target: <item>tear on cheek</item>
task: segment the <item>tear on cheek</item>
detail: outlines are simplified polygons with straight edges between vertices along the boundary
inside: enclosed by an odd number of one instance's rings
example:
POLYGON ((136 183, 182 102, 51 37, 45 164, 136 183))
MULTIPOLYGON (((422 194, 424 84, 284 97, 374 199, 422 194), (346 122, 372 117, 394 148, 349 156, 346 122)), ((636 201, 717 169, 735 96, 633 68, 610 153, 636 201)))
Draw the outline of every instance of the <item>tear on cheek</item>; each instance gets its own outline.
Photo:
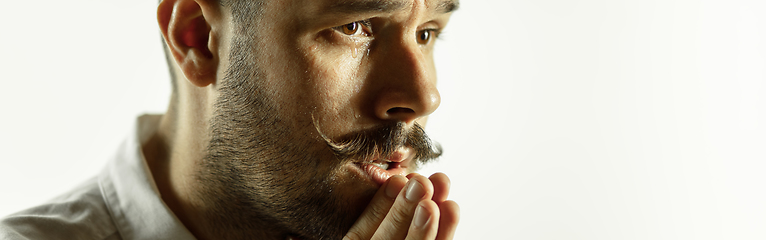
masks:
POLYGON ((364 57, 368 57, 370 53, 370 42, 368 41, 363 41, 355 40, 353 44, 353 46, 351 50, 351 54, 352 58, 356 59, 360 56, 364 58, 364 57))

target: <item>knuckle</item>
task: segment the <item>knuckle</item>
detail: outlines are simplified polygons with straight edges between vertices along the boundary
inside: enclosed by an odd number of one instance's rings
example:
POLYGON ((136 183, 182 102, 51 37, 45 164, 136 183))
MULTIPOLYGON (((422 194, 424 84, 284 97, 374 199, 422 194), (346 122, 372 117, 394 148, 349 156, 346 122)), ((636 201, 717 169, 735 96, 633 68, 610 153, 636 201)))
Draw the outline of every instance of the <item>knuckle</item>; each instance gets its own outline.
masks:
POLYGON ((354 232, 349 232, 344 236, 343 240, 362 240, 358 233, 354 232))
POLYGON ((386 215, 389 209, 385 206, 382 204, 375 204, 371 206, 370 207, 370 215, 367 217, 374 219, 383 219, 386 215))
POLYGON ((398 225, 409 225, 410 220, 411 222, 412 214, 409 212, 413 212, 402 208, 394 208, 388 213, 390 213, 390 217, 392 222, 398 225))

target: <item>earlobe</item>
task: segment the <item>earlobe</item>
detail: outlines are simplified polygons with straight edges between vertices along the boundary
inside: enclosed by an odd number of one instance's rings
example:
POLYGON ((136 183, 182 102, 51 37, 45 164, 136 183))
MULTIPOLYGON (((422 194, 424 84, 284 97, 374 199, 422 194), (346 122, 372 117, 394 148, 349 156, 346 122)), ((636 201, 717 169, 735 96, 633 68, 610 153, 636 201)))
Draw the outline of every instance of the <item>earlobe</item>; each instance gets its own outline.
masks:
POLYGON ((210 43, 213 36, 209 22, 203 10, 204 6, 197 0, 164 0, 159 4, 157 15, 160 28, 171 53, 181 70, 189 81, 196 86, 203 87, 215 83, 218 64, 217 52, 213 48, 210 43))

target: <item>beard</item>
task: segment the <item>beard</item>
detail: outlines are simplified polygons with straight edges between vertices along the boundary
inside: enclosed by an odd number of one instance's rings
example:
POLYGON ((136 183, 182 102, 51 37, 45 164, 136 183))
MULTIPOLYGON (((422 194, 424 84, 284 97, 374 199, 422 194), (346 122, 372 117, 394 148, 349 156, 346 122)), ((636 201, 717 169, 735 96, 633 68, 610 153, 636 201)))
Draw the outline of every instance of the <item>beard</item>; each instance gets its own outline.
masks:
POLYGON ((279 95, 267 88, 266 76, 258 65, 255 37, 246 29, 242 29, 232 40, 230 66, 217 88, 219 95, 214 104, 214 113, 210 123, 210 140, 195 177, 199 192, 195 195, 206 204, 201 217, 206 218, 211 235, 219 239, 285 238, 287 234, 304 239, 341 239, 359 216, 377 190, 377 186, 371 186, 365 178, 349 174, 343 169, 346 164, 356 161, 369 161, 375 157, 386 156, 403 146, 411 147, 415 152, 414 167, 441 155, 440 147, 433 145, 419 125, 408 129, 403 122, 386 123, 377 128, 346 134, 336 141, 323 135, 313 117, 282 116, 272 96, 279 95))

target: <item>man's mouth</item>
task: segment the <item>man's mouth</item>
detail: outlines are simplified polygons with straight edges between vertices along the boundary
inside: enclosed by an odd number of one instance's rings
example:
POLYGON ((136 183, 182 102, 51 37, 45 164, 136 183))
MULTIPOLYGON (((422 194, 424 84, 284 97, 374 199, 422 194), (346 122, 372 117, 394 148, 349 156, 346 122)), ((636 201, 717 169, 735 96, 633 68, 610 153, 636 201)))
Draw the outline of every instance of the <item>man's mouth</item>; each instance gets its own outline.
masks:
POLYGON ((382 169, 383 170, 387 170, 389 168, 390 162, 374 162, 370 164, 376 166, 377 166, 377 167, 382 169))
POLYGON ((353 165, 360 171, 356 171, 360 174, 364 175, 379 185, 381 185, 393 175, 406 175, 410 164, 413 159, 412 149, 408 148, 401 148, 386 158, 379 158, 369 162, 354 162, 353 165))

